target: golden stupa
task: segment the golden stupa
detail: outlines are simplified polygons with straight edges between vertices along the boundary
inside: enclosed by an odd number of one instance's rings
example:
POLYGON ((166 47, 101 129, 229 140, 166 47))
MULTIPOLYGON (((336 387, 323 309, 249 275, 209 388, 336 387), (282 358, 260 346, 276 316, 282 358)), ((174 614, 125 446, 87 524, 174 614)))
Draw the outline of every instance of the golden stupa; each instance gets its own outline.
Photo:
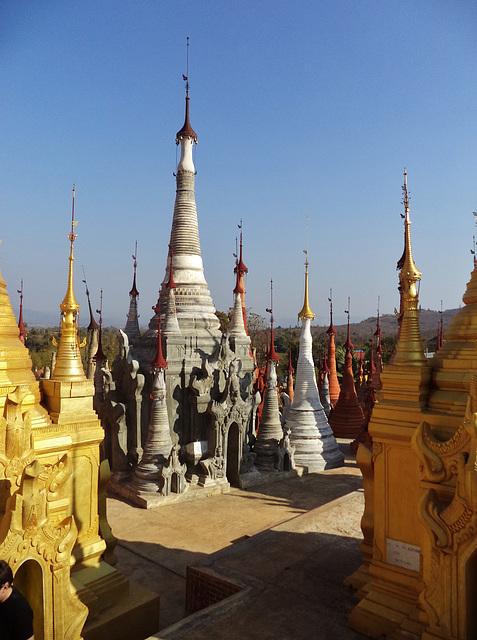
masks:
POLYGON ((94 382, 86 379, 82 368, 77 323, 78 306, 73 289, 74 203, 74 192, 67 292, 61 305, 62 329, 55 368, 50 379, 41 380, 41 389, 32 371, 32 364, 27 349, 21 341, 4 280, 0 278, 0 411, 0 556, 11 565, 15 578, 15 584, 27 597, 34 611, 34 640, 92 640, 109 637, 122 640, 139 640, 158 630, 159 622, 159 598, 137 585, 130 584, 114 567, 115 558, 112 550, 115 542, 105 519, 105 494, 100 492, 100 460, 99 445, 105 433, 93 408, 94 382))
POLYGON ((357 459, 363 474, 365 493, 365 511, 362 522, 364 537, 362 545, 363 565, 346 581, 356 588, 361 599, 350 615, 350 627, 372 638, 439 640, 467 640, 477 637, 477 615, 474 603, 477 596, 477 468, 477 272, 475 268, 463 299, 465 304, 449 327, 444 345, 429 362, 424 356, 420 339, 417 282, 421 276, 412 259, 406 174, 404 191, 405 221, 405 250, 400 262, 401 324, 395 357, 382 374, 382 398, 375 408, 368 428, 373 440, 373 451, 360 444, 357 459))

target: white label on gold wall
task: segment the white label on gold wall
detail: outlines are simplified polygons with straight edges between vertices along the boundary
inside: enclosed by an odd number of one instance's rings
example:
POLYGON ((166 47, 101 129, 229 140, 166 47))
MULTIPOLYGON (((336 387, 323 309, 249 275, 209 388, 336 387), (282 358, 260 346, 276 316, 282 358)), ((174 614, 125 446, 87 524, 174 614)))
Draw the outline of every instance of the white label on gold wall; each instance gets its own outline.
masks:
POLYGON ((420 555, 421 551, 420 547, 407 543, 391 539, 387 539, 387 563, 396 566, 404 568, 413 571, 420 572, 420 555))

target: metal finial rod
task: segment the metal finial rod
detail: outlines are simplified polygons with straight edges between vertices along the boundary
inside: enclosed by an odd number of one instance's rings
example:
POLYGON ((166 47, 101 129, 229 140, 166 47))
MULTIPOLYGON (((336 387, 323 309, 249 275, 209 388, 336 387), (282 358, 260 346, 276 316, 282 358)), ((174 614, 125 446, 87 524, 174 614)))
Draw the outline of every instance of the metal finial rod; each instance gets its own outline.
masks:
POLYGON ((189 73, 188 69, 189 57, 189 37, 187 37, 186 58, 186 75, 183 74, 183 78, 186 83, 186 96, 188 99, 189 91, 189 73))
POLYGON ((100 295, 100 308, 96 310, 96 314, 97 312, 99 315, 99 320, 100 328, 102 325, 102 305, 103 291, 101 288, 100 295))
POLYGON ((303 252, 306 256, 306 258, 305 265, 308 266, 308 221, 309 219, 307 215, 306 220, 306 226, 305 243, 305 247, 306 247, 303 251, 303 252))
POLYGON ((137 263, 137 240, 135 243, 135 251, 133 255, 132 254, 133 261, 134 273, 136 273, 137 263))
POLYGON ((407 172, 405 168, 404 169, 404 183, 402 187, 403 196, 402 201, 403 206, 404 204, 405 211, 405 215, 402 217, 405 217, 407 222, 409 221, 409 207, 410 197, 407 185, 407 172))
POLYGON ((86 295, 89 303, 89 291, 86 278, 84 266, 82 265, 83 276, 83 280, 82 280, 85 285, 86 291, 86 295))
POLYGON ((273 327, 274 318, 273 320, 273 281, 271 278, 270 283, 270 296, 271 304, 270 308, 267 308, 266 311, 267 312, 271 314, 271 323, 273 327))
POLYGON ((71 232, 67 235, 70 240, 71 244, 73 243, 77 236, 74 232, 74 227, 77 226, 77 221, 74 220, 74 215, 75 195, 75 184, 73 185, 72 196, 72 213, 71 232))
POLYGON ((23 279, 21 279, 21 289, 16 292, 20 294, 20 304, 22 304, 23 296, 23 279))
POLYGON ((380 295, 378 295, 377 311, 379 317, 380 307, 380 295))

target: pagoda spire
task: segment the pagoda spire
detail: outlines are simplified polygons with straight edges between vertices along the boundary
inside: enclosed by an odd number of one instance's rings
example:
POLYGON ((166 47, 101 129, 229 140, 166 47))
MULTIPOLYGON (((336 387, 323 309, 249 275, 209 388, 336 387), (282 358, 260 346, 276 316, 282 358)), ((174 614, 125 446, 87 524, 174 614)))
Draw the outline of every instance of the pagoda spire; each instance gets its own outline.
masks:
MULTIPOLYGON (((145 505, 153 504, 171 493, 171 477, 174 473, 178 474, 178 492, 183 493, 187 488, 185 480, 186 464, 180 464, 177 456, 179 447, 172 442, 166 400, 166 388, 165 371, 168 365, 163 355, 162 348, 162 341, 160 303, 161 293, 160 291, 158 304, 153 309, 156 313, 158 325, 157 338, 157 354, 151 365, 153 372, 152 394, 151 392, 152 404, 147 437, 142 457, 134 472, 132 487, 145 502, 145 505)), ((171 277, 169 292, 174 292, 174 284, 171 277)))
MULTIPOLYGON (((376 338, 376 366, 371 359, 372 371, 371 380, 367 382, 369 387, 371 385, 374 392, 382 389, 381 375, 383 371, 382 356, 383 351, 381 343, 382 335, 380 328, 380 321, 379 298, 378 298, 377 321, 376 330, 374 334, 376 338)), ((371 349, 372 351, 372 344, 371 349)))
POLYGON ((246 337, 246 332, 244 324, 244 319, 242 297, 243 292, 244 294, 243 281, 243 271, 241 278, 239 269, 237 267, 233 270, 236 274, 236 285, 233 291, 234 295, 234 306, 232 314, 232 318, 229 330, 229 335, 232 337, 246 337))
MULTIPOLYGON (((190 125, 190 116, 189 79, 188 75, 184 76, 186 83, 186 109, 184 125, 176 134, 176 144, 182 148, 176 174, 176 195, 170 240, 171 250, 167 260, 165 276, 162 284, 161 313, 165 314, 168 301, 167 292, 171 266, 171 255, 174 256, 175 299, 178 323, 182 333, 189 335, 196 335, 205 332, 217 342, 220 340, 219 321, 215 314, 216 310, 205 278, 200 246, 197 212, 195 197, 195 168, 193 160, 193 148, 197 141, 197 135, 190 125)), ((156 322, 155 316, 149 323, 149 329, 155 332, 156 322)))
POLYGON ((267 350, 267 363, 272 361, 276 363, 279 361, 279 356, 276 354, 274 344, 274 328, 273 305, 273 280, 271 280, 270 284, 271 306, 265 310, 270 314, 270 346, 267 350))
POLYGON ((288 364, 287 375, 287 394, 290 400, 290 404, 293 404, 294 394, 293 377, 294 369, 292 365, 291 348, 291 335, 290 333, 289 352, 288 364))
POLYGON ((338 399, 340 391, 340 387, 337 375, 336 360, 336 356, 335 335, 338 333, 333 324, 333 313, 332 290, 330 287, 330 297, 328 298, 330 305, 330 326, 326 332, 329 336, 328 355, 329 379, 329 394, 331 406, 334 407, 338 399))
POLYGON ((16 291, 20 294, 20 300, 19 317, 18 321, 19 335, 19 339, 24 345, 25 343, 26 336, 28 332, 24 325, 23 316, 23 279, 21 279, 21 289, 16 291))
POLYGON ((287 413, 285 427, 290 430, 290 440, 295 449, 295 460, 296 464, 308 467, 311 472, 341 466, 343 462, 343 457, 334 438, 320 400, 312 352, 311 321, 315 318, 308 301, 308 258, 306 258, 305 267, 305 283, 304 304, 298 316, 302 324, 293 403, 287 413))
POLYGON ((304 303, 302 309, 298 315, 298 319, 303 319, 308 318, 314 321, 315 315, 311 310, 309 305, 308 296, 308 267, 309 265, 308 260, 306 257, 305 268, 305 286, 304 303))
POLYGON ((10 301, 5 282, 0 272, 0 315, 2 319, 0 326, 0 385, 3 389, 4 398, 10 385, 32 385, 36 385, 34 396, 30 394, 27 400, 31 408, 40 402, 40 396, 39 389, 32 371, 32 362, 27 348, 19 342, 19 328, 10 301))
POLYGON ((51 379, 65 381, 82 380, 86 379, 83 368, 78 340, 78 328, 77 319, 80 306, 77 302, 74 294, 73 283, 73 264, 74 260, 73 251, 73 244, 77 236, 74 230, 78 223, 74 218, 75 186, 73 186, 71 231, 68 235, 70 242, 69 266, 67 292, 60 306, 61 314, 61 335, 57 357, 54 371, 52 372, 51 379))
POLYGON ((84 267, 82 265, 83 273, 83 282, 85 286, 89 312, 90 320, 87 330, 89 338, 88 351, 86 378, 90 379, 94 379, 95 363, 95 356, 98 346, 98 340, 99 326, 94 317, 92 310, 90 298, 90 294, 87 283, 84 267))
POLYGON ((412 253, 409 208, 409 196, 407 186, 407 173, 404 169, 403 202, 405 213, 404 217, 405 243, 403 256, 398 264, 402 267, 399 276, 402 305, 402 317, 397 346, 393 361, 394 364, 402 364, 420 366, 425 360, 420 333, 417 284, 422 277, 414 262, 412 253))
POLYGON ((268 368, 266 380, 266 385, 264 393, 263 410, 260 419, 254 451, 257 455, 256 464, 259 469, 266 471, 272 471, 277 469, 277 455, 279 444, 283 437, 283 430, 281 424, 278 400, 278 388, 276 368, 279 358, 274 349, 273 322, 273 282, 271 279, 271 307, 265 310, 270 313, 271 337, 271 343, 267 353, 267 360, 268 368))
POLYGON ((103 292, 101 289, 100 296, 100 309, 96 311, 99 315, 100 320, 99 323, 99 328, 98 345, 96 353, 94 357, 97 364, 104 363, 107 359, 103 351, 102 344, 102 308, 103 292))
MULTIPOLYGON (((175 299, 175 295, 176 285, 173 276, 174 267, 173 260, 173 254, 171 246, 169 244, 169 279, 167 283, 167 305, 165 310, 163 335, 167 336, 172 335, 180 335, 181 331, 178 323, 175 299)), ((159 299, 158 301, 158 305, 152 309, 157 311, 157 315, 160 315, 159 299)))
POLYGON ((241 290, 240 292, 241 298, 243 321, 245 333, 248 335, 247 321, 246 319, 245 292, 244 275, 248 273, 248 269, 245 265, 243 261, 243 238, 242 231, 243 223, 241 218, 240 225, 237 226, 240 230, 240 236, 239 255, 235 254, 236 256, 236 266, 233 272, 237 274, 237 287, 240 286, 241 290))
POLYGON ((137 263, 137 240, 135 246, 135 251, 132 256, 133 260, 133 282, 132 287, 129 293, 130 299, 130 305, 126 325, 124 331, 130 340, 134 340, 140 336, 140 332, 138 320, 139 316, 137 310, 137 301, 139 294, 136 283, 137 263))
POLYGON ((157 353, 155 359, 151 362, 151 366, 154 370, 163 369, 163 370, 167 368, 167 363, 163 356, 162 347, 161 319, 160 306, 160 298, 161 294, 159 291, 159 301, 157 306, 152 308, 157 313, 158 323, 158 340, 157 353))
POLYGON ((329 422, 335 437, 352 438, 356 437, 360 430, 363 421, 364 415, 358 399, 354 382, 352 363, 352 352, 353 346, 350 336, 350 300, 348 297, 348 309, 344 311, 348 315, 347 328, 347 339, 344 346, 346 350, 345 359, 345 363, 340 393, 338 400, 330 417, 329 422))

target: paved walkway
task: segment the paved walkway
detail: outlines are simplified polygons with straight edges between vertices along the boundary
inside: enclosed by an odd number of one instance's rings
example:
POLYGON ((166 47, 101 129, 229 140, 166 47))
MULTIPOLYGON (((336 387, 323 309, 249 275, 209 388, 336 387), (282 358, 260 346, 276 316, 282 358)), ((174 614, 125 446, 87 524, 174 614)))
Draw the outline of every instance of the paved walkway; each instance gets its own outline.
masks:
MULTIPOLYGON (((127 576, 161 595, 160 631, 153 638, 164 640, 186 638, 193 640, 275 639, 357 640, 364 637, 348 629, 346 622, 347 616, 355 602, 352 592, 343 586, 343 579, 359 566, 361 559, 359 548, 361 537, 360 522, 364 503, 361 475, 352 457, 347 456, 345 467, 254 487, 245 491, 233 489, 228 493, 147 510, 136 508, 114 498, 108 499, 108 517, 118 542, 116 550, 119 559, 118 568, 127 576), (247 587, 243 592, 189 617, 184 613, 186 565, 206 566, 225 578, 237 581, 247 587)), ((339 441, 343 450, 347 450, 347 441, 339 441)))

